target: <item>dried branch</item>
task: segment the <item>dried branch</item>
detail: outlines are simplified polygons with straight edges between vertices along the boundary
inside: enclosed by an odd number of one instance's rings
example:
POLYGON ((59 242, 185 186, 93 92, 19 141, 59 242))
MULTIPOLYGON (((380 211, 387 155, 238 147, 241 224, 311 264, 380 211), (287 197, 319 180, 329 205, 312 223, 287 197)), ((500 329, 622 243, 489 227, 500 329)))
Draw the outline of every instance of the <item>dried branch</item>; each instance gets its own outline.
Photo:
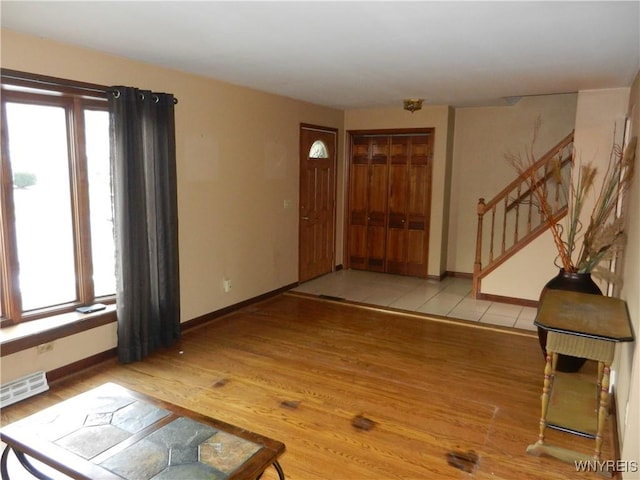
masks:
POLYGON ((529 201, 537 206, 545 223, 551 231, 561 265, 567 272, 588 272, 609 279, 613 278, 612 273, 598 266, 603 261, 613 259, 625 246, 624 196, 630 186, 633 176, 637 138, 633 137, 624 151, 615 143, 612 148, 608 165, 598 190, 596 191, 596 180, 599 172, 591 163, 581 164, 572 181, 564 180, 561 174, 561 159, 554 159, 549 162, 548 169, 541 175, 535 165, 534 145, 537 139, 541 123, 539 119, 535 122, 532 142, 524 155, 509 153, 505 154, 505 159, 528 185, 533 199, 529 201), (546 178, 550 178, 555 184, 559 185, 567 200, 568 213, 564 226, 555 222, 554 210, 547 195, 547 183, 546 178), (586 230, 582 222, 584 207, 595 190, 597 195, 586 230), (572 260, 577 249, 577 261, 572 260), (603 275, 603 271, 609 272, 603 275))

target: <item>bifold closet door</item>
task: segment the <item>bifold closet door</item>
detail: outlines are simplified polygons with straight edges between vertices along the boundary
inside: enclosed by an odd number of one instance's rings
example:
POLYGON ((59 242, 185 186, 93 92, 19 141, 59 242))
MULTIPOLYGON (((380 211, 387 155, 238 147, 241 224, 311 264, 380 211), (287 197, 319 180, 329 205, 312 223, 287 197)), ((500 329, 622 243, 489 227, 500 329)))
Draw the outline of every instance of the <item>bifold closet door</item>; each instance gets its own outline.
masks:
POLYGON ((430 208, 432 177, 432 136, 427 135, 411 136, 409 163, 408 163, 407 210, 407 241, 406 274, 426 278, 428 273, 429 228, 430 222, 430 208))
POLYGON ((354 136, 352 140, 352 149, 350 173, 349 198, 349 230, 348 234, 349 266, 355 269, 361 269, 385 272, 385 251, 386 247, 388 171, 387 165, 389 148, 388 137, 354 136))
POLYGON ((347 248, 350 268, 423 277, 427 277, 430 196, 431 190, 432 134, 400 134, 396 135, 352 135, 351 140, 351 162, 349 176, 349 224, 347 248))
POLYGON ((407 233, 409 184, 410 136, 391 137, 391 152, 389 170, 389 189, 388 200, 389 220, 387 236, 387 273, 406 274, 408 247, 408 237, 407 233))

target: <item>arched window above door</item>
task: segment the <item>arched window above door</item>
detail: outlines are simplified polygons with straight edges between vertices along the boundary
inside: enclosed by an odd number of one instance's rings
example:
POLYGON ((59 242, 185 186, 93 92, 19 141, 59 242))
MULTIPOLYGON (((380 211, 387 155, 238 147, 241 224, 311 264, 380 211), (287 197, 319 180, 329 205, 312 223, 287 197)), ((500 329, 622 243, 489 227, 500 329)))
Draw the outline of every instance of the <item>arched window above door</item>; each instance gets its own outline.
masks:
POLYGON ((329 158, 328 150, 326 144, 320 140, 316 140, 311 146, 309 153, 309 158, 322 159, 329 158))

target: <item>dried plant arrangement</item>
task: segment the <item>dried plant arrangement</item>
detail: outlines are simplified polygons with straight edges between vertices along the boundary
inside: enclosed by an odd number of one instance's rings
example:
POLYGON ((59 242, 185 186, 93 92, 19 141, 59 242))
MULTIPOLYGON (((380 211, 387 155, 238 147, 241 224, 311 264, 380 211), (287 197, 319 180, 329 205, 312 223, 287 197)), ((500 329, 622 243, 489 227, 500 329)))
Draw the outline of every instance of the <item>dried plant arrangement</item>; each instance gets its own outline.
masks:
POLYGON ((504 155, 506 160, 527 183, 536 207, 550 230, 558 253, 554 264, 567 272, 578 273, 589 273, 598 278, 614 283, 619 280, 603 262, 613 260, 624 247, 626 241, 625 226, 625 194, 630 187, 633 176, 637 137, 631 138, 625 149, 616 144, 612 146, 609 162, 602 178, 598 183, 598 169, 590 162, 573 165, 574 172, 569 180, 563 178, 560 171, 560 162, 553 159, 550 168, 552 181, 558 184, 567 204, 567 214, 562 222, 556 222, 553 213, 553 208, 547 195, 545 179, 541 178, 539 171, 531 167, 536 161, 533 150, 541 124, 539 118, 534 127, 533 140, 525 156, 509 153, 504 155), (592 210, 586 221, 583 211, 593 201, 592 210))

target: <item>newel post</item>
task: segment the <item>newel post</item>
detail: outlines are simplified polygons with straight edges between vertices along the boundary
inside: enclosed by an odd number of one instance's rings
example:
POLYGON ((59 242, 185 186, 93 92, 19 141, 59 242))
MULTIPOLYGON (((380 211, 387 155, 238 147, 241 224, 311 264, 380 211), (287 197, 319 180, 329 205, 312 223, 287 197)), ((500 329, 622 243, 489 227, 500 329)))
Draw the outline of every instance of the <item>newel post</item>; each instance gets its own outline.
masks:
POLYGON ((476 299, 480 286, 480 273, 482 266, 481 256, 482 246, 483 216, 485 212, 485 202, 484 198, 479 198, 477 208, 478 221, 476 243, 476 247, 474 267, 472 289, 472 296, 476 299))

